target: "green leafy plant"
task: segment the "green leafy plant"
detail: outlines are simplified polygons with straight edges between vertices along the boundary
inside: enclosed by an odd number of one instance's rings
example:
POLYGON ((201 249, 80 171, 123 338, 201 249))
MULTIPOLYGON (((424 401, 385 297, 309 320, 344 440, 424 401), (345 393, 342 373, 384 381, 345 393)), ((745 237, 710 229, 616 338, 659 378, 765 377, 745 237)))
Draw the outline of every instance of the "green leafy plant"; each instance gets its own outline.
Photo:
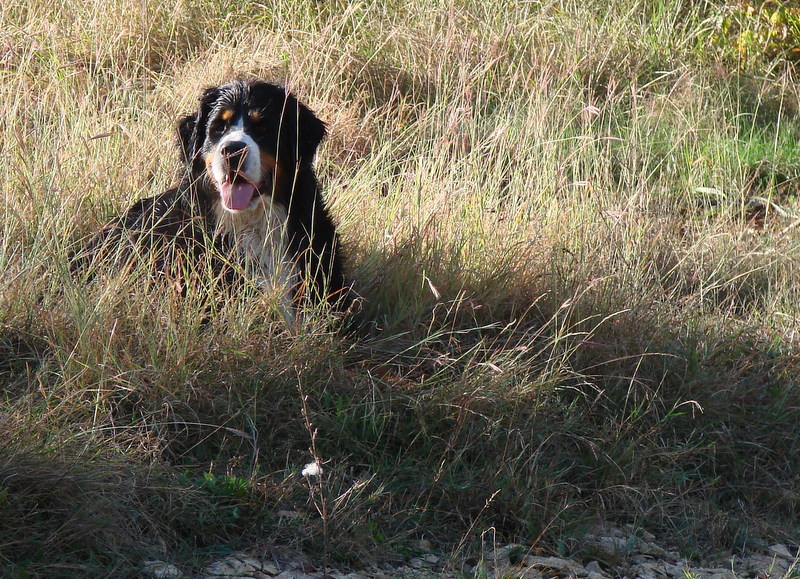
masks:
POLYGON ((713 43, 723 49, 733 52, 738 58, 742 67, 752 69, 782 61, 796 62, 800 60, 800 11, 795 2, 776 0, 746 0, 725 4, 721 10, 712 39, 713 43))
POLYGON ((213 1, 144 4, 139 0, 29 0, 0 9, 0 200, 0 565, 7 574, 57 575, 66 568, 94 576, 139 576, 141 559, 153 553, 199 569, 209 555, 268 544, 287 545, 339 565, 410 556, 422 539, 441 555, 480 559, 487 546, 524 545, 526 551, 571 554, 597 520, 647 529, 692 554, 742 549, 799 536, 800 400, 797 351, 800 318, 797 88, 791 66, 770 68, 771 74, 743 74, 729 63, 763 68, 794 59, 798 18, 795 4, 624 0, 391 2, 213 1), (74 280, 67 271, 69 250, 139 198, 162 192, 179 175, 174 120, 195 109, 201 90, 238 74, 284 82, 327 123, 330 135, 315 162, 360 298, 345 328, 313 310, 301 333, 287 328, 261 291, 218 295, 209 279, 183 294, 139 269, 74 280), (710 44, 728 63, 693 51, 710 44), (759 198, 757 226, 746 208, 759 198))
POLYGON ((243 498, 250 495, 250 485, 248 481, 240 477, 228 475, 215 475, 212 473, 208 472, 203 474, 202 480, 200 484, 203 489, 217 496, 237 498, 243 498))

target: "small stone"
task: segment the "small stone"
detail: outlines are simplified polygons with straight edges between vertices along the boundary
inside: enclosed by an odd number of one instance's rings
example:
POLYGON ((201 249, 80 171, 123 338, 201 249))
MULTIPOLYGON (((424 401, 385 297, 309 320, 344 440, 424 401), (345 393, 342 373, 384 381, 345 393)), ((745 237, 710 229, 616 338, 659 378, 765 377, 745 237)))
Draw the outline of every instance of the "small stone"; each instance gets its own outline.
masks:
POLYGON ((428 554, 422 558, 425 562, 434 565, 438 563, 440 559, 438 556, 432 554, 428 554))
POLYGON ((658 579, 659 577, 663 577, 663 575, 658 574, 655 570, 639 566, 633 568, 634 572, 635 570, 634 576, 638 579, 658 579))
POLYGON ((157 579, 175 579, 183 577, 183 573, 174 565, 161 561, 154 560, 156 561, 145 561, 143 564, 143 573, 157 579))
POLYGON ((603 553, 611 555, 616 555, 629 552, 631 545, 628 539, 620 537, 600 536, 587 536, 586 540, 603 553))
POLYGON ((551 569, 563 573, 574 574, 584 576, 588 573, 582 566, 572 561, 555 557, 526 556, 524 560, 525 564, 530 567, 551 569))
POLYGON ((262 561, 261 571, 266 574, 272 576, 278 575, 280 571, 278 567, 274 563, 270 561, 262 561))
POLYGON ((262 560, 248 555, 242 554, 237 554, 236 557, 241 563, 250 567, 254 570, 262 571, 266 562, 262 560))
POLYGON ((425 562, 420 558, 412 558, 409 562, 408 561, 409 565, 415 569, 420 569, 424 567, 425 567, 425 562))
POLYGON ((433 546, 430 540, 424 539, 420 539, 413 544, 415 548, 425 551, 432 551, 433 546))
POLYGON ((795 558, 785 545, 781 544, 775 544, 769 547, 769 551, 774 554, 784 559, 791 561, 795 558))
POLYGON ((235 570, 237 575, 250 575, 255 571, 261 569, 261 562, 243 553, 235 553, 226 557, 225 561, 231 568, 235 570))
POLYGON ((202 573, 207 576, 233 577, 241 575, 239 567, 231 563, 227 560, 221 560, 212 563, 203 568, 202 573))
POLYGON ((768 574, 772 576, 785 574, 792 563, 791 561, 774 555, 753 555, 745 561, 748 566, 758 572, 768 574))
POLYGON ((666 574, 670 577, 674 577, 683 579, 689 574, 689 570, 685 568, 685 565, 679 564, 674 565, 669 563, 664 563, 663 568, 666 574))
POLYGON ((644 555, 649 555, 655 557, 665 557, 667 554, 666 550, 659 546, 653 543, 643 543, 637 548, 638 552, 644 555))
POLYGON ((284 563, 288 570, 295 570, 304 573, 313 573, 317 571, 317 568, 311 564, 309 560, 305 558, 295 558, 291 560, 284 563))
POLYGON ((599 576, 603 576, 607 577, 608 576, 603 570, 601 566, 598 561, 593 560, 587 563, 584 567, 590 576, 592 575, 599 576))

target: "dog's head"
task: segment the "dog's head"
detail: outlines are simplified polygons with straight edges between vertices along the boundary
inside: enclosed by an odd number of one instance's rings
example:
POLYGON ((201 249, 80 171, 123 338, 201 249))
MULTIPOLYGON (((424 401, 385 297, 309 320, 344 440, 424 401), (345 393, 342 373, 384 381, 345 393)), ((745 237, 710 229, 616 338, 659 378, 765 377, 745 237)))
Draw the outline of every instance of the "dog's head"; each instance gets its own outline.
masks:
POLYGON ((179 131, 184 160, 194 179, 204 178, 218 194, 221 205, 227 211, 238 212, 256 209, 263 201, 265 196, 272 196, 286 203, 291 191, 297 169, 310 166, 318 146, 326 134, 325 125, 305 106, 283 88, 265 82, 236 80, 205 91, 201 96, 198 112, 180 120, 179 131))

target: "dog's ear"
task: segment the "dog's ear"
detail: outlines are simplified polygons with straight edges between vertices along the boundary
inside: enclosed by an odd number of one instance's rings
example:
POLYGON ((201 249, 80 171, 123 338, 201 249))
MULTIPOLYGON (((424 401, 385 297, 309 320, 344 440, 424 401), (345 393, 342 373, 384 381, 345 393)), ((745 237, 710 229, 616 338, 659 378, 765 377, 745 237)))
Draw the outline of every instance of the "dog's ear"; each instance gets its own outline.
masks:
POLYGON ((194 156, 195 140, 196 115, 187 115, 180 119, 178 126, 178 134, 182 161, 187 166, 191 166, 191 160, 194 156))
POLYGON ((320 144, 327 134, 326 126, 310 109, 301 103, 298 106, 297 138, 298 144, 298 152, 300 159, 308 162, 312 162, 317 149, 320 144))
POLYGON ((292 151, 299 163, 312 163, 317 149, 327 133, 325 124, 307 107, 291 95, 287 95, 284 117, 284 122, 290 129, 292 151))
POLYGON ((209 88, 201 95, 197 112, 184 117, 179 121, 178 130, 182 159, 187 168, 191 168, 198 160, 205 137, 208 118, 219 95, 219 88, 209 88))

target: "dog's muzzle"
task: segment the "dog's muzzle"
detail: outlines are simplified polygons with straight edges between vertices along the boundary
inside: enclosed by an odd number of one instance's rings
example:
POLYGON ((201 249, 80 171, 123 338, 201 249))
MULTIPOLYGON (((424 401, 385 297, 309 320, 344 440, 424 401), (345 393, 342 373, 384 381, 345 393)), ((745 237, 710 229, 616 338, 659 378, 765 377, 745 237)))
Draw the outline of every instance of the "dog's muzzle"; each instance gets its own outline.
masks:
POLYGON ((246 144, 240 141, 232 141, 220 147, 220 153, 224 174, 220 187, 220 192, 223 204, 228 209, 236 211, 247 209, 255 195, 256 185, 246 176, 245 169, 249 148, 246 144))
POLYGON ((213 177, 217 182, 222 203, 225 208, 230 211, 242 211, 250 208, 254 200, 260 193, 259 189, 261 172, 261 165, 256 144, 237 139, 230 139, 221 143, 211 167, 213 177))

